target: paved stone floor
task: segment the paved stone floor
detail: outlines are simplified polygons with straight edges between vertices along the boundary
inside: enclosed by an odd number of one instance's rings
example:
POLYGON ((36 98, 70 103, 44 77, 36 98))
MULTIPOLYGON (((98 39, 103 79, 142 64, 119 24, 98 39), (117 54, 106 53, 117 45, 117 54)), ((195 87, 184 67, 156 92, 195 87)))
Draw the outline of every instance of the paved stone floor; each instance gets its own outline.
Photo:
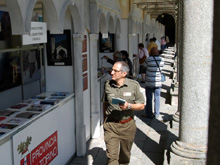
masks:
MULTIPOLYGON (((172 132, 167 132, 169 131, 168 127, 169 127, 172 116, 177 110, 177 106, 170 106, 170 94, 172 79, 169 78, 173 69, 171 65, 173 62, 174 53, 168 51, 164 54, 160 55, 164 58, 165 64, 163 72, 166 76, 166 80, 163 84, 161 91, 161 98, 160 102, 161 102, 160 112, 162 116, 164 121, 160 121, 156 119, 148 119, 141 116, 142 111, 135 112, 135 118, 137 127, 137 131, 134 143, 132 148, 131 155, 130 165, 159 165, 166 164, 166 159, 164 155, 166 155, 165 150, 166 152, 166 140, 167 134, 172 134, 172 132)), ((106 148, 103 139, 103 133, 100 138, 96 139, 92 139, 87 142, 87 155, 83 157, 77 157, 73 158, 71 162, 67 165, 105 165, 106 160, 106 156, 105 152, 106 148)), ((175 137, 173 139, 177 138, 176 135, 171 135, 175 137)), ((144 88, 144 83, 140 85, 144 88)))

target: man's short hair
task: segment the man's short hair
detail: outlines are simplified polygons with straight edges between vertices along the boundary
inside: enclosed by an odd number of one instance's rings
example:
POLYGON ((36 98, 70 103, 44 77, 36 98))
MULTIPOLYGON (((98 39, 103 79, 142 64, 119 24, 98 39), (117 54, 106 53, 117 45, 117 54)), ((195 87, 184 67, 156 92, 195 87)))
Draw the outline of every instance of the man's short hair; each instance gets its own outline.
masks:
POLYGON ((139 43, 138 46, 139 49, 141 47, 144 48, 144 44, 143 43, 139 43))
POLYGON ((122 54, 123 55, 127 58, 129 57, 129 55, 127 51, 126 50, 122 50, 120 51, 122 54))
POLYGON ((129 67, 127 63, 123 61, 118 61, 114 64, 118 63, 121 64, 121 68, 122 72, 126 72, 129 73, 129 67))
POLYGON ((122 55, 120 51, 115 51, 117 52, 114 52, 113 56, 117 58, 118 59, 122 59, 122 55))

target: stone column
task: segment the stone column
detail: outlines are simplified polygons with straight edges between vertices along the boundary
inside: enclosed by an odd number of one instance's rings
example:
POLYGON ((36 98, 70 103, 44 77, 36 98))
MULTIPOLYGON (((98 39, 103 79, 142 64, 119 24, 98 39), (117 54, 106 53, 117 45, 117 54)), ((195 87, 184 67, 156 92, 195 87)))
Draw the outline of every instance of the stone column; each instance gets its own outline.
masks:
MULTIPOLYGON (((182 36, 182 22, 183 18, 182 15, 183 13, 182 2, 183 1, 179 0, 177 5, 178 11, 177 16, 176 33, 177 34, 176 41, 176 50, 177 56, 175 60, 176 60, 174 64, 177 70, 176 80, 174 80, 174 87, 174 93, 177 92, 177 96, 178 95, 180 96, 179 92, 182 92, 180 91, 179 90, 179 74, 180 76, 179 69, 179 62, 182 62, 179 60, 182 55, 182 47, 183 43, 182 36), (178 91, 175 91, 176 90, 178 90, 178 91)), ((180 106, 178 106, 178 110, 177 111, 173 117, 174 125, 177 124, 179 124, 180 110, 180 106)), ((180 105, 180 99, 176 99, 178 100, 178 105, 180 105)))
POLYGON ((98 42, 99 34, 91 34, 89 35, 90 39, 90 65, 91 89, 91 136, 92 138, 96 138, 100 137, 100 104, 101 100, 100 99, 100 95, 99 91, 100 85, 97 79, 97 75, 98 75, 97 71, 98 67, 98 57, 99 59, 98 50, 98 42))
MULTIPOLYGON (((134 38, 133 34, 128 34, 129 38, 128 41, 129 39, 128 45, 129 43, 128 49, 129 47, 128 51, 130 60, 133 62, 133 75, 134 77, 138 77, 139 67, 139 61, 137 60, 133 60, 133 54, 137 54, 139 53, 137 52, 134 53, 133 50, 133 36, 134 38)), ((134 46, 137 46, 138 48, 138 43, 134 46)))
POLYGON ((220 154, 219 149, 220 143, 219 139, 220 135, 220 122, 219 118, 220 114, 219 107, 220 109, 220 82, 219 84, 220 78, 220 64, 219 66, 220 58, 220 18, 220 10, 219 5, 220 7, 220 1, 218 0, 214 0, 214 11, 213 9, 214 15, 214 20, 213 27, 214 25, 213 38, 213 50, 212 71, 212 80, 211 89, 210 104, 210 108, 209 129, 208 148, 207 161, 207 165, 218 165, 220 161, 220 154))
POLYGON ((210 80, 212 49, 212 22, 213 4, 212 0, 203 1, 197 0, 181 0, 183 9, 182 36, 183 43, 182 46, 182 53, 180 56, 181 63, 179 69, 179 77, 180 113, 179 141, 172 143, 171 148, 171 158, 170 163, 171 165, 194 164, 206 164, 206 159, 208 130, 209 105, 210 91, 210 80))
POLYGON ((115 37, 116 35, 115 42, 115 49, 116 51, 120 51, 121 49, 121 44, 120 46, 121 39, 120 34, 117 34, 116 32, 115 37))
POLYGON ((82 43, 83 39, 84 39, 82 34, 73 34, 74 52, 74 73, 75 93, 75 101, 76 121, 76 147, 77 151, 76 152, 77 156, 84 156, 86 153, 86 129, 84 123, 83 101, 83 86, 82 67, 82 43))

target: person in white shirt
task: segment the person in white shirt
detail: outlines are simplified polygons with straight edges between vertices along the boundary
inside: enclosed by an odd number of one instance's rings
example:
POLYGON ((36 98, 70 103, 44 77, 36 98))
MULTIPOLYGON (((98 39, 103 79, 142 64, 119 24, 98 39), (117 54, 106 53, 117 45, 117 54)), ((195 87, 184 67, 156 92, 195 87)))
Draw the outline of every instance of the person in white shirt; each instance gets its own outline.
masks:
POLYGON ((156 38, 155 36, 153 39, 155 43, 156 43, 158 47, 158 51, 160 52, 161 48, 161 44, 160 43, 156 38))
POLYGON ((142 78, 141 83, 145 83, 146 69, 146 63, 145 61, 149 56, 148 50, 145 48, 144 49, 144 44, 142 43, 140 43, 138 44, 139 52, 137 57, 139 58, 140 69, 139 73, 140 73, 142 78))

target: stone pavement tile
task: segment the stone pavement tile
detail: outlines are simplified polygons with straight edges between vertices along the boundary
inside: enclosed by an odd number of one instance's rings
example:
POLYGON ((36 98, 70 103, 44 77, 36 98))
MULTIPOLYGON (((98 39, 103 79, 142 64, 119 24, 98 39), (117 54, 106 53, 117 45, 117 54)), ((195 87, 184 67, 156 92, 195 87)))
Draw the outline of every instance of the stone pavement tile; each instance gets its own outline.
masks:
POLYGON ((154 132, 150 132, 148 136, 150 136, 148 137, 159 143, 161 139, 162 140, 165 140, 166 139, 166 135, 167 131, 163 132, 158 132, 152 131, 154 132))
POLYGON ((136 157, 131 155, 130 161, 130 165, 143 165, 142 162, 142 160, 136 157))
POLYGON ((88 150, 89 150, 95 147, 101 147, 102 143, 101 141, 103 141, 104 144, 104 142, 102 138, 93 138, 95 139, 90 139, 88 143, 87 142, 87 146, 88 150))
POLYGON ((106 155, 106 151, 102 149, 101 148, 98 152, 97 156, 94 158, 93 165, 105 165, 106 163, 107 158, 106 155))
MULTIPOLYGON (((146 141, 148 137, 146 133, 142 132, 138 127, 135 135, 135 141, 146 141)), ((149 132, 149 131, 148 130, 148 132, 149 132)))
POLYGON ((87 163, 87 156, 82 156, 84 157, 74 157, 74 159, 67 165, 86 165, 87 163))
POLYGON ((144 142, 135 141, 133 145, 132 144, 131 156, 136 158, 137 159, 141 159, 141 154, 142 156, 143 151, 142 151, 144 146, 144 142))
POLYGON ((160 121, 156 119, 153 119, 152 123, 151 124, 151 129, 156 131, 163 132, 161 131, 166 131, 167 130, 167 126, 166 123, 160 121))
POLYGON ((165 142, 164 140, 159 140, 159 141, 158 143, 158 139, 154 138, 156 137, 152 137, 150 138, 146 141, 144 145, 143 152, 147 152, 158 153, 162 153, 164 152, 165 142))
POLYGON ((142 165, 162 165, 163 163, 163 153, 156 153, 144 152, 146 153, 142 153, 142 159, 141 157, 142 163, 142 165))

